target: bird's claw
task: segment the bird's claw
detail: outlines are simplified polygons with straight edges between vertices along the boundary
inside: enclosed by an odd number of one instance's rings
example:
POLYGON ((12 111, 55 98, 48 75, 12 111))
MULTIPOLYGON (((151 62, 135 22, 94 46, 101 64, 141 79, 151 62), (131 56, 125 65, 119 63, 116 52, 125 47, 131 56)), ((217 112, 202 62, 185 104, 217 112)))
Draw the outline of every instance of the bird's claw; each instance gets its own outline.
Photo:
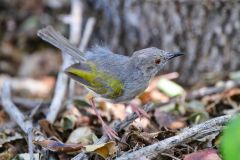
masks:
POLYGON ((142 117, 144 117, 148 119, 150 119, 150 117, 147 113, 146 111, 139 107, 133 104, 130 104, 131 109, 132 107, 133 112, 135 112, 141 120, 142 117))
POLYGON ((104 131, 110 139, 119 139, 118 134, 117 132, 107 125, 105 124, 101 125, 103 126, 103 129, 104 131))

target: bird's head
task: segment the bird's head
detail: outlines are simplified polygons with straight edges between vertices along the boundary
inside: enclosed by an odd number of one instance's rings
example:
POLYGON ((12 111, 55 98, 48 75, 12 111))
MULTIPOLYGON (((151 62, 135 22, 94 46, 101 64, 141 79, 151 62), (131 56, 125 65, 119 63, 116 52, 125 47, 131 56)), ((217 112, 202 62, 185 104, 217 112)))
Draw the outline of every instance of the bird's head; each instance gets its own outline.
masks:
POLYGON ((175 52, 170 52, 164 51, 154 47, 152 47, 144 49, 134 52, 131 58, 131 59, 137 68, 140 68, 144 74, 150 76, 150 78, 154 77, 163 67, 166 63, 169 60, 179 56, 183 55, 183 53, 175 52))

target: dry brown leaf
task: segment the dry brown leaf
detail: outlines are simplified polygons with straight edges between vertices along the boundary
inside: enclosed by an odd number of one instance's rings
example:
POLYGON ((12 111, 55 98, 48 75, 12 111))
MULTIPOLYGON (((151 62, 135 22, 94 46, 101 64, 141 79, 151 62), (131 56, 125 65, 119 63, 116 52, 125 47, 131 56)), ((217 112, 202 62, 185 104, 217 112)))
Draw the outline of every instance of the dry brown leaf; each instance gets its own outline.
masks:
POLYGON ((61 118, 60 123, 62 129, 65 130, 72 129, 76 126, 79 121, 79 118, 81 118, 81 114, 77 108, 76 107, 72 107, 72 108, 66 111, 61 118))
POLYGON ((155 102, 160 102, 164 103, 169 101, 169 97, 160 92, 158 89, 154 89, 150 94, 151 99, 155 102))
POLYGON ((132 124, 138 126, 138 127, 146 129, 150 124, 151 126, 151 122, 148 118, 142 117, 144 118, 139 118, 135 120, 132 124))
POLYGON ((52 124, 51 124, 45 119, 41 119, 43 120, 39 120, 38 122, 40 126, 47 135, 56 137, 57 138, 60 140, 62 140, 62 139, 55 129, 52 124))
POLYGON ((117 104, 107 103, 107 105, 112 105, 111 110, 112 114, 114 115, 114 119, 118 119, 123 120, 125 119, 126 115, 125 105, 123 104, 117 104))
POLYGON ((7 113, 3 110, 0 110, 0 125, 6 123, 8 120, 9 122, 9 117, 7 113))
POLYGON ((183 160, 221 160, 221 159, 218 155, 216 150, 214 149, 207 149, 199 151, 186 155, 185 155, 183 160))
POLYGON ((240 96, 240 90, 239 88, 236 88, 226 91, 222 94, 222 98, 225 103, 226 104, 230 104, 233 108, 237 109, 235 108, 239 108, 240 96))
POLYGON ((17 154, 17 150, 14 146, 10 145, 9 144, 10 147, 6 150, 0 153, 0 160, 7 160, 11 159, 17 154))
POLYGON ((153 90, 157 88, 157 86, 158 82, 161 77, 159 76, 157 77, 155 77, 150 83, 146 90, 147 92, 151 92, 153 90))
POLYGON ((94 143, 97 139, 96 135, 93 132, 89 127, 80 127, 76 129, 69 135, 68 140, 67 139, 66 143, 75 144, 79 144, 86 145, 94 143))
POLYGON ((152 144, 158 141, 157 136, 158 138, 159 132, 152 133, 144 132, 135 126, 133 125, 131 125, 128 129, 128 130, 124 135, 121 140, 121 141, 124 145, 124 147, 128 147, 133 148, 137 146, 143 146, 152 144), (126 145, 128 146, 125 146, 126 145))
POLYGON ((145 92, 141 94, 138 98, 141 100, 142 104, 145 104, 151 101, 151 92, 149 91, 145 91, 145 92))
POLYGON ((186 125, 185 122, 178 117, 170 113, 159 110, 161 109, 156 109, 155 113, 154 114, 155 119, 159 126, 162 127, 167 127, 174 130, 176 129, 180 129, 184 127, 186 125))
POLYGON ((106 143, 94 145, 89 145, 85 146, 85 150, 88 152, 93 152, 98 154, 104 158, 106 159, 108 157, 113 155, 117 150, 116 142, 115 141, 111 141, 106 143))
POLYGON ((61 142, 52 140, 44 140, 40 141, 33 141, 33 143, 41 146, 42 147, 54 152, 62 152, 66 153, 71 152, 75 152, 81 150, 84 146, 81 144, 65 144, 61 142))
MULTIPOLYGON (((92 121, 91 117, 85 113, 87 111, 85 110, 86 108, 80 108, 80 109, 76 106, 72 106, 66 113, 65 111, 63 118, 66 114, 67 116, 70 115, 74 115, 75 119, 74 117, 74 125, 75 123, 74 127, 83 126, 89 126, 92 121)), ((88 108, 90 107, 86 107, 88 108)))
POLYGON ((140 95, 139 98, 142 102, 144 104, 145 104, 151 101, 158 102, 164 102, 162 103, 169 101, 169 97, 158 91, 160 90, 157 87, 158 83, 161 78, 172 79, 174 79, 178 77, 178 73, 174 72, 172 73, 171 73, 164 75, 156 77, 151 81, 148 87, 143 94, 140 95))

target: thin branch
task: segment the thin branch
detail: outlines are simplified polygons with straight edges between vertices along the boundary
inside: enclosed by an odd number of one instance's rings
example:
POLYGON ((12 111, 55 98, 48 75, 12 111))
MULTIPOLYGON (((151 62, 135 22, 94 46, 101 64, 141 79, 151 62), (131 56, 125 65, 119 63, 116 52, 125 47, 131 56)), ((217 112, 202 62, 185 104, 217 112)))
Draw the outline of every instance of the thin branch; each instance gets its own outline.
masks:
POLYGON ((24 91, 27 93, 36 97, 43 97, 47 95, 50 95, 52 91, 53 86, 51 84, 46 85, 46 83, 44 79, 25 78, 16 78, 18 77, 12 78, 0 75, 0 87, 2 86, 3 82, 7 80, 11 80, 11 88, 14 93, 18 93, 24 91))
POLYGON ((124 160, 137 159, 141 157, 152 158, 156 157, 157 155, 166 150, 183 143, 187 141, 193 137, 197 136, 201 136, 201 134, 205 134, 207 133, 203 131, 211 130, 213 127, 220 126, 221 126, 228 122, 233 116, 234 115, 227 115, 215 118, 214 118, 195 126, 191 128, 184 129, 181 133, 177 135, 163 140, 156 143, 142 148, 138 150, 121 156, 122 157, 117 158, 117 160, 124 160))
POLYGON ((83 5, 81 1, 82 0, 71 0, 71 22, 69 23, 70 27, 70 34, 69 38, 70 42, 74 44, 78 44, 80 41, 81 34, 82 28, 83 11, 83 5))
POLYGON ((33 145, 33 141, 32 128, 29 128, 28 131, 28 149, 30 156, 30 160, 34 160, 33 145))
POLYGON ((34 160, 33 150, 32 137, 32 132, 31 132, 33 127, 32 122, 31 120, 26 119, 26 118, 13 102, 12 103, 11 96, 11 87, 10 80, 5 80, 2 87, 2 92, 1 99, 2 105, 4 109, 8 114, 11 118, 13 120, 17 123, 20 127, 28 136, 28 146, 30 157, 31 160, 34 160))
POLYGON ((84 30, 83 36, 81 40, 81 42, 79 46, 79 48, 81 51, 85 51, 86 48, 89 41, 94 28, 95 22, 96 24, 96 19, 93 17, 89 17, 91 18, 88 18, 85 29, 84 30))
POLYGON ((213 94, 215 94, 225 91, 223 90, 228 90, 233 88, 240 87, 240 81, 234 81, 231 80, 224 82, 222 85, 213 87, 205 87, 192 92, 187 95, 187 99, 192 99, 201 98, 201 97, 213 94))
POLYGON ((69 40, 74 44, 78 44, 80 40, 82 27, 82 14, 83 16, 82 8, 83 8, 81 0, 71 0, 71 14, 69 15, 65 15, 60 17, 61 20, 65 23, 70 25, 70 27, 69 40))
MULTIPOLYGON (((56 86, 55 88, 54 95, 53 99, 49 108, 49 111, 47 115, 47 120, 51 123, 53 123, 56 119, 58 114, 61 109, 64 99, 66 91, 68 79, 67 75, 62 72, 59 72, 57 79, 56 86)), ((63 62, 62 68, 65 68, 66 64, 68 64, 71 60, 69 56, 68 55, 64 55, 65 58, 63 62)))
POLYGON ((88 155, 83 152, 79 154, 72 158, 70 159, 73 160, 89 160, 89 159, 88 155))
MULTIPOLYGON (((41 107, 44 107, 49 106, 50 102, 49 101, 45 101, 40 99, 38 100, 39 99, 34 100, 20 97, 12 97, 12 99, 13 103, 19 106, 19 108, 32 109, 36 108, 37 106, 41 105, 41 107)), ((1 99, 0 98, 0 103, 2 103, 1 99)))
MULTIPOLYGON (((62 72, 60 72, 57 79, 55 91, 54 92, 54 96, 52 102, 50 106, 49 112, 47 116, 47 120, 51 123, 53 123, 56 119, 58 114, 62 108, 62 106, 65 96, 68 84, 68 79, 67 75, 62 72)), ((82 3, 79 1, 81 0, 72 0, 71 3, 71 14, 68 18, 72 19, 68 22, 70 25, 70 38, 71 43, 76 44, 78 43, 81 35, 82 17, 82 3)), ((72 57, 64 53, 62 53, 63 63, 61 69, 64 70, 64 69, 72 64, 72 57)))
POLYGON ((4 109, 8 114, 11 118, 11 119, 15 121, 26 134, 28 133, 28 129, 31 128, 32 128, 32 122, 30 120, 26 120, 25 116, 22 113, 12 101, 11 98, 11 93, 10 80, 8 80, 4 82, 2 88, 2 92, 1 99, 2 105, 4 109))
MULTIPOLYGON (((69 16, 70 20, 69 22, 70 28, 70 35, 69 40, 74 44, 78 44, 80 42, 81 36, 82 27, 83 11, 83 5, 81 1, 82 0, 71 0, 71 15, 69 16)), ((76 84, 74 80, 72 79, 70 79, 69 84, 68 93, 68 97, 70 98, 74 96, 75 90, 75 84, 76 84)))

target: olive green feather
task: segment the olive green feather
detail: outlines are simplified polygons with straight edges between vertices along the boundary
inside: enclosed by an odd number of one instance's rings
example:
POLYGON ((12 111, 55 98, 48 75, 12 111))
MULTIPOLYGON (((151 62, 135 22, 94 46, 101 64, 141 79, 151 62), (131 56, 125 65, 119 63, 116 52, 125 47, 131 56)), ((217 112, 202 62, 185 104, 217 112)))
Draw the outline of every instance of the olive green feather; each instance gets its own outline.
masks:
POLYGON ((97 70, 96 66, 92 63, 82 63, 80 64, 75 64, 66 69, 65 72, 66 73, 72 78, 84 85, 96 93, 101 95, 106 98, 113 99, 114 99, 123 95, 124 87, 124 85, 122 81, 118 79, 114 76, 109 74, 102 71, 97 70))

